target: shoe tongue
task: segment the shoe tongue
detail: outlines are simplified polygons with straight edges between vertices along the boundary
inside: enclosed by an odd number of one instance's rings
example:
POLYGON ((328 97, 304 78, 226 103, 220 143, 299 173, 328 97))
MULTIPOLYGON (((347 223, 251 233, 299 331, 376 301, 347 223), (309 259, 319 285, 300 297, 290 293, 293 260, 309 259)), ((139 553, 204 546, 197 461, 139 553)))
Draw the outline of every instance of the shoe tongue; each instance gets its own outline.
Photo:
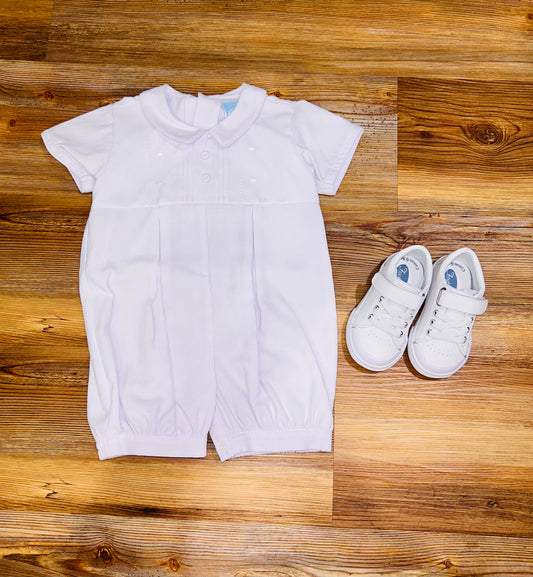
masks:
POLYGON ((424 281, 424 272, 422 264, 417 259, 406 256, 402 256, 395 264, 395 267, 393 279, 393 283, 403 289, 415 294, 419 294, 424 281))
POLYGON ((444 282, 450 287, 460 293, 471 295, 476 294, 477 291, 472 289, 472 274, 468 267, 461 263, 453 260, 446 268, 444 272, 444 282))

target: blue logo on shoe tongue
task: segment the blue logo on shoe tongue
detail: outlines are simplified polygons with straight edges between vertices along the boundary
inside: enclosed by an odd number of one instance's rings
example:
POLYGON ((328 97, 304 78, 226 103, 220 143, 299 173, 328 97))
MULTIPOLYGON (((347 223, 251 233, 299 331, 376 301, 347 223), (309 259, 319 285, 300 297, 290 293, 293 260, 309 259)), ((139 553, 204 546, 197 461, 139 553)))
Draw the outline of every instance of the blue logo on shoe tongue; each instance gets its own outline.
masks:
POLYGON ((447 284, 453 288, 457 288, 457 277, 455 271, 452 269, 447 269, 445 273, 445 280, 446 284, 447 284))
POLYGON ((409 269, 406 264, 402 264, 397 267, 396 274, 397 277, 404 282, 408 283, 409 273, 409 269))

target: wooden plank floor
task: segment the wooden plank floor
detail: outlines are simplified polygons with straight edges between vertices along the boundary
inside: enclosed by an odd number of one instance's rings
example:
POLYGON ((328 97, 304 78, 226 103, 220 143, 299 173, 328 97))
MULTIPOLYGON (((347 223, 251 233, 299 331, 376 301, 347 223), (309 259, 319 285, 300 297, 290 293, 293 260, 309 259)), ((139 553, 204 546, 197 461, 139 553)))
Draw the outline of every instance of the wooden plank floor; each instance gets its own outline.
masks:
POLYGON ((0 576, 165 575, 259 577, 318 577, 525 576, 533 575, 533 234, 533 3, 529 0, 429 0, 384 1, 312 0, 229 2, 218 0, 2 0, 0 8, 0 576), (286 99, 307 99, 366 127, 364 137, 336 197, 321 198, 334 273, 339 327, 339 360, 333 453, 246 457, 221 463, 210 442, 206 459, 122 458, 99 462, 86 418, 88 355, 78 291, 79 250, 91 197, 79 194, 67 171, 45 151, 39 132, 70 117, 165 82, 184 92, 221 93, 246 81, 286 99), (486 275, 489 309, 475 324, 473 350, 468 364, 453 377, 436 382, 416 375, 406 356, 392 369, 375 375, 355 365, 347 351, 343 334, 349 313, 368 288, 372 276, 386 256, 412 243, 424 243, 435 259, 464 245, 476 250, 486 275))

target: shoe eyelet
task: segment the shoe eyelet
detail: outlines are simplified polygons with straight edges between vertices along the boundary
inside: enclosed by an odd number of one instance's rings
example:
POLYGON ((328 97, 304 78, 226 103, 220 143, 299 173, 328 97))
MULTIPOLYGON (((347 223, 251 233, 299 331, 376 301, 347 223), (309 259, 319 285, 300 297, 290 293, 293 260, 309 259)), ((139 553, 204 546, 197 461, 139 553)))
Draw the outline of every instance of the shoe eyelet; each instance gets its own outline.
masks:
POLYGON ((436 308, 433 312, 433 316, 437 316, 438 311, 437 310, 436 308))
POLYGON ((374 310, 379 310, 380 306, 379 308, 379 305, 375 305, 374 310))
POLYGON ((403 328, 407 328, 409 324, 410 323, 406 322, 405 321, 404 326, 403 328))
POLYGON ((466 335, 463 339, 463 344, 465 344, 466 343, 468 339, 467 340, 467 336, 466 335))
POLYGON ((367 319, 370 320, 373 316, 373 314, 369 314, 371 315, 368 315, 367 319))
POLYGON ((470 326, 467 326, 467 332, 470 332, 471 328, 470 326))
POLYGON ((379 303, 381 303, 384 299, 383 295, 382 297, 381 295, 378 300, 379 303))
POLYGON ((440 308, 442 306, 440 302, 442 294, 445 292, 447 292, 447 288, 446 287, 442 287, 439 291, 439 292, 436 299, 435 305, 440 308))
POLYGON ((404 336, 404 331, 400 331, 400 332, 399 336, 402 337, 404 336))
POLYGON ((470 317, 470 322, 473 323, 475 319, 475 317, 473 316, 470 317))
POLYGON ((426 331, 426 335, 430 335, 431 331, 431 329, 427 329, 426 331))

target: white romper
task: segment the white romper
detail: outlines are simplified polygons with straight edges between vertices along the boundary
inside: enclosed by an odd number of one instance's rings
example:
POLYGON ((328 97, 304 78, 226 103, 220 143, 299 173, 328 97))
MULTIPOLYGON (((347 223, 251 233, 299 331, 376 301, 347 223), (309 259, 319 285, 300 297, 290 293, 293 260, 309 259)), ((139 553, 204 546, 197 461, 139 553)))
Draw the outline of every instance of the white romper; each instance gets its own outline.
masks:
POLYGON ((81 192, 93 192, 92 205, 83 238, 80 263, 80 293, 90 356, 88 419, 101 460, 128 454, 173 457, 205 457, 208 431, 221 460, 252 454, 331 450, 337 358, 337 322, 332 274, 318 194, 335 195, 363 131, 360 126, 306 101, 290 101, 267 95, 264 89, 245 84, 223 95, 184 94, 166 84, 122 99, 47 129, 41 134, 48 151, 67 167, 81 192))

